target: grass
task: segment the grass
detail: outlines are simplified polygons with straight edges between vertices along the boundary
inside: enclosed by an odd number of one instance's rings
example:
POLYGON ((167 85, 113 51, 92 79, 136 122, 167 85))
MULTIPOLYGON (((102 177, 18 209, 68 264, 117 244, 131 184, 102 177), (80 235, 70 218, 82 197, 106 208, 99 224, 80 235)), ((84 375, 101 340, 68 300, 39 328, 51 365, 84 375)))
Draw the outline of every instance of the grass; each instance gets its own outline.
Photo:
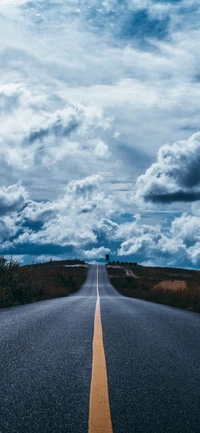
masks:
POLYGON ((84 282, 87 274, 87 268, 84 262, 76 261, 58 261, 25 266, 21 266, 14 260, 6 261, 4 257, 0 257, 0 307, 6 307, 34 302, 36 301, 50 299, 58 297, 67 296, 79 290, 81 286, 84 282), (75 264, 82 265, 79 267, 67 267, 75 264))
POLYGON ((113 267, 111 263, 107 268, 111 283, 122 295, 129 297, 158 303, 198 312, 200 312, 200 272, 173 268, 158 268, 144 267, 139 265, 128 263, 130 264, 121 264, 119 268, 113 267), (138 278, 134 278, 133 276, 127 276, 127 269, 131 270, 138 278))

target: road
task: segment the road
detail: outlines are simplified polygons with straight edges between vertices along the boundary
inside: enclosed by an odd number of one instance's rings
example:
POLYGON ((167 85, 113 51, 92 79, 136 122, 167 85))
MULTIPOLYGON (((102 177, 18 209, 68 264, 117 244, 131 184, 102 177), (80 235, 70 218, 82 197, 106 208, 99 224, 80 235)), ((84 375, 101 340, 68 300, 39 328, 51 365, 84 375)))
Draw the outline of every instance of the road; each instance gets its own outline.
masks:
POLYGON ((97 266, 91 266, 86 283, 78 293, 69 297, 0 310, 0 433, 87 433, 95 398, 97 405, 97 413, 100 419, 106 417, 101 400, 105 399, 108 392, 108 414, 111 418, 111 425, 101 429, 93 424, 91 433, 159 433, 200 433, 200 315, 193 313, 142 301, 125 298, 118 294, 109 283, 105 267, 99 265, 97 274, 97 266), (100 325, 103 331, 103 345, 100 344, 101 335, 100 325), (105 394, 99 392, 98 385, 105 389, 105 394), (102 368, 103 356, 105 354, 105 364, 102 368))

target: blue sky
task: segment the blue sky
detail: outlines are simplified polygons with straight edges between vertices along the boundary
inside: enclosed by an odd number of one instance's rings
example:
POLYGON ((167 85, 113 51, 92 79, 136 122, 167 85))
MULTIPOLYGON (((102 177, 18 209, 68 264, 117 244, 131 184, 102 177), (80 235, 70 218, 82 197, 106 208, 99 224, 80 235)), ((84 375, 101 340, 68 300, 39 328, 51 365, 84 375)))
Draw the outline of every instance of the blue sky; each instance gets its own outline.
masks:
POLYGON ((137 261, 143 264, 200 268, 200 169, 200 59, 200 6, 197 0, 156 1, 150 0, 108 0, 103 2, 87 0, 0 0, 0 156, 0 224, 1 254, 8 257, 12 255, 24 263, 51 258, 79 257, 90 261, 103 259, 108 251, 114 260, 137 261))

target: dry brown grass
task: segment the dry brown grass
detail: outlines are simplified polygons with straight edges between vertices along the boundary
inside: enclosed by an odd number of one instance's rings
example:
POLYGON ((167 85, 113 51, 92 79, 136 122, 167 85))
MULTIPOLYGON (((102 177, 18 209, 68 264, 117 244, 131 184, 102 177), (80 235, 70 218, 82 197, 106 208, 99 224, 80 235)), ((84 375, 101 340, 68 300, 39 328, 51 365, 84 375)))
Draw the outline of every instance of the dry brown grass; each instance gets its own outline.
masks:
POLYGON ((108 273, 110 277, 111 283, 122 295, 130 297, 154 302, 200 312, 200 271, 171 268, 159 268, 145 267, 128 263, 129 264, 121 264, 120 268, 115 268, 107 267, 108 273), (127 276, 127 270, 130 269, 137 277, 136 279, 132 275, 127 276))
POLYGON ((21 267, 15 262, 6 263, 5 259, 1 258, 2 264, 2 269, 0 266, 0 307, 4 307, 32 302, 70 295, 80 289, 81 286, 85 280, 88 268, 84 265, 79 267, 65 267, 65 265, 74 265, 75 261, 61 261, 38 264, 21 267))
POLYGON ((155 285, 153 288, 154 291, 159 290, 157 291, 163 290, 163 291, 167 290, 172 291, 186 291, 187 289, 187 285, 185 281, 177 280, 171 280, 167 281, 163 281, 155 285))

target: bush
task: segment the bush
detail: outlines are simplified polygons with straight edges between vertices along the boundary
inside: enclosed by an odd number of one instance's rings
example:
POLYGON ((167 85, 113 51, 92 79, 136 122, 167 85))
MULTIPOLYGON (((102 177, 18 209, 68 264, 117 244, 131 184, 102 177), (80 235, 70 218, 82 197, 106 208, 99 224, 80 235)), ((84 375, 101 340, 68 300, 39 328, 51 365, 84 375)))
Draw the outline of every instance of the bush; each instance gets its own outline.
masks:
POLYGON ((30 279, 30 277, 24 273, 18 262, 12 259, 8 262, 4 257, 0 257, 0 305, 3 306, 17 305, 26 303, 36 299, 41 296, 42 292, 42 288, 41 284, 36 283, 30 279))
POLYGON ((54 282, 55 288, 62 287, 68 288, 68 292, 74 292, 76 288, 76 282, 73 275, 71 274, 67 275, 67 276, 61 273, 62 272, 56 272, 54 276, 54 282))

